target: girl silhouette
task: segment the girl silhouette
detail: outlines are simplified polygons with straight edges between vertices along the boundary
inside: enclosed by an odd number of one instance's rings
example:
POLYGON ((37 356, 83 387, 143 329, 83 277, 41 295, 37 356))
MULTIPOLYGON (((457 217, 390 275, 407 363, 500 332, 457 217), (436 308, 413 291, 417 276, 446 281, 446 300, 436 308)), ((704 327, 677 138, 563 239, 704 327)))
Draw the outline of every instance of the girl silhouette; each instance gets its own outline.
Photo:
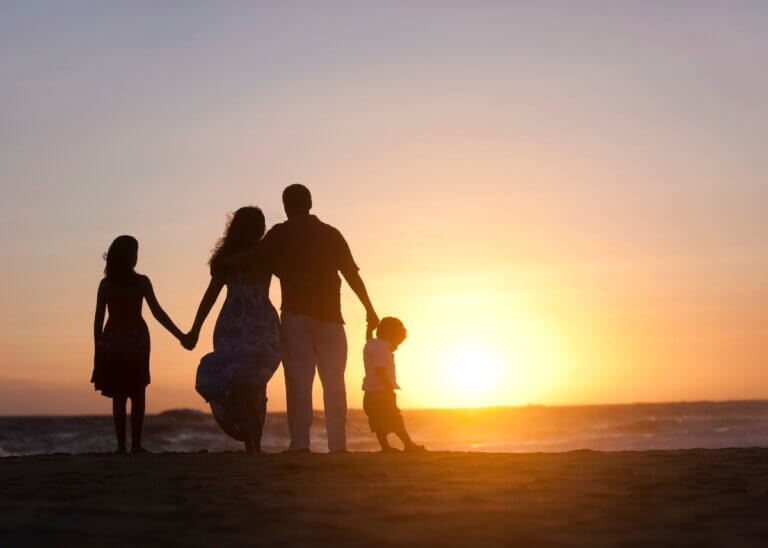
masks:
POLYGON ((126 402, 131 398, 131 453, 145 452, 141 444, 141 438, 145 408, 145 390, 150 381, 149 366, 150 340, 147 326, 142 317, 142 304, 145 299, 155 319, 181 341, 183 335, 159 305, 148 277, 134 272, 137 261, 138 241, 130 235, 118 236, 112 243, 106 255, 105 276, 99 284, 94 325, 95 353, 94 367, 91 381, 97 390, 113 400, 113 415, 119 453, 126 453, 126 402), (109 315, 105 326, 104 319, 106 310, 109 315))

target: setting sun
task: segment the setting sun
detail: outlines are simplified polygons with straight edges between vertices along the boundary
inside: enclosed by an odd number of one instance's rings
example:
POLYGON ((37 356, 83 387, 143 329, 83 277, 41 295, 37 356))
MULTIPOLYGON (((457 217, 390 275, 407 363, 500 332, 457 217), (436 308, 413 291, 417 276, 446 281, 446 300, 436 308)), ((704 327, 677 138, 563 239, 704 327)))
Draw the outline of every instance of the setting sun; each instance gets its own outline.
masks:
POLYGON ((482 405, 489 397, 500 380, 504 368, 502 358, 482 343, 459 343, 447 351, 443 357, 444 373, 443 379, 452 395, 460 401, 462 405, 482 405))

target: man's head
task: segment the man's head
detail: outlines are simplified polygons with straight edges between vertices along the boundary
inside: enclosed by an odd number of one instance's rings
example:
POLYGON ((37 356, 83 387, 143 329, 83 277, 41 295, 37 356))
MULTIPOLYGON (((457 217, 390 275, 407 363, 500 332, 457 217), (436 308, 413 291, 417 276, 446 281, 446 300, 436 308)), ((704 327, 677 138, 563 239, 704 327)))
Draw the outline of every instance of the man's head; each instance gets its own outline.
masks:
POLYGON ((308 214, 312 206, 312 199, 309 189, 303 185, 299 184, 293 184, 286 187, 283 192, 282 196, 284 207, 286 214, 289 219, 295 217, 304 216, 308 214))

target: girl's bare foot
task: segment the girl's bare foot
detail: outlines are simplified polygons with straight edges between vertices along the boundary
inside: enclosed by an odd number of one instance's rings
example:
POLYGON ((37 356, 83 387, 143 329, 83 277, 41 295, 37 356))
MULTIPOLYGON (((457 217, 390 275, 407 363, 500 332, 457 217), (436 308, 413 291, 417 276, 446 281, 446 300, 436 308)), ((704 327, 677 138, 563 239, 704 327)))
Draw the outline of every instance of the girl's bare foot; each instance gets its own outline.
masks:
POLYGON ((414 453, 418 453, 427 452, 426 448, 422 445, 413 444, 406 446, 404 449, 405 452, 414 453))

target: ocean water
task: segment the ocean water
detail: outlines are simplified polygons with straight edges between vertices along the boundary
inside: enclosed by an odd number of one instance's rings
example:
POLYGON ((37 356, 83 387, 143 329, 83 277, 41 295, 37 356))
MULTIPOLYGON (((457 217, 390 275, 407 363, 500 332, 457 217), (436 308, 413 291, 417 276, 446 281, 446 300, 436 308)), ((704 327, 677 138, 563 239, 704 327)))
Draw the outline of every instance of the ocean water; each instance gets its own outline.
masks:
MULTIPOLYGON (((604 451, 768 446, 768 401, 735 401, 731 402, 706 402, 558 407, 536 406, 463 410, 403 410, 406 425, 413 438, 433 450, 500 452, 554 452, 584 449, 604 451)), ((44 417, 0 417, 0 457, 35 454, 108 452, 114 450, 114 443, 111 416, 48 416, 44 417)), ((146 417, 144 444, 150 451, 220 451, 240 449, 242 445, 229 438, 220 430, 210 414, 191 410, 172 410, 146 417)), ((349 449, 355 451, 377 450, 378 446, 362 411, 350 409, 347 428, 349 449)), ((272 413, 268 415, 263 442, 265 451, 279 452, 288 446, 288 434, 284 413, 272 413)), ((326 451, 322 413, 317 412, 312 432, 312 448, 316 451, 326 451)))

